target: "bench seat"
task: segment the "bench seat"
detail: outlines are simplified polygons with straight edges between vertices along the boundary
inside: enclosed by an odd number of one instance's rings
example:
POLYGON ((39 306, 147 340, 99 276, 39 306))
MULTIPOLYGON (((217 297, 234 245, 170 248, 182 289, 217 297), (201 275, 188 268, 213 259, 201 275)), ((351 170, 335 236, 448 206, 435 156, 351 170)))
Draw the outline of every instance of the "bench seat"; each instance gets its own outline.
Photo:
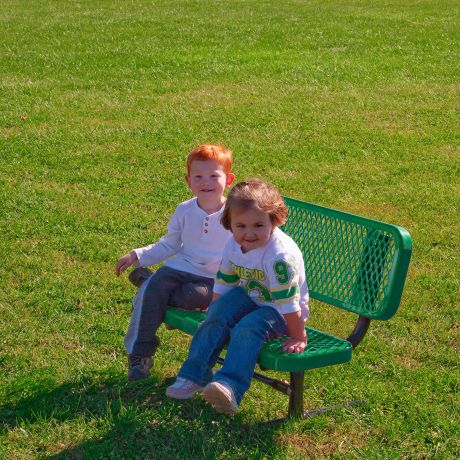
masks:
MULTIPOLYGON (((351 360, 352 350, 352 345, 347 340, 341 339, 312 328, 306 327, 308 339, 307 349, 303 353, 297 354, 288 354, 282 350, 281 345, 288 337, 282 337, 265 343, 259 356, 259 365, 264 368, 281 371, 287 371, 291 372, 304 370, 345 363, 351 360)), ((206 313, 201 311, 195 311, 183 310, 176 308, 169 308, 164 322, 188 334, 193 335, 197 329, 200 323, 204 320, 206 313)))

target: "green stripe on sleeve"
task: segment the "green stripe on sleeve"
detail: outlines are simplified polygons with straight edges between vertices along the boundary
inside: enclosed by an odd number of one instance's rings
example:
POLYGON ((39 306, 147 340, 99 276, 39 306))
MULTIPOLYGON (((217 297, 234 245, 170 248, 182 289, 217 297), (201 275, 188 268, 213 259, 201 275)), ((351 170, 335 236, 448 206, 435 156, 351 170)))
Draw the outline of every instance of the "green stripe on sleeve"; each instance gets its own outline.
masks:
POLYGON ((300 292, 298 284, 293 286, 287 289, 278 291, 271 291, 272 298, 276 301, 282 300, 286 300, 291 298, 298 294, 300 292))
POLYGON ((224 284, 236 284, 239 282, 240 278, 238 275, 234 274, 228 275, 219 270, 217 273, 216 278, 217 280, 221 280, 224 284))

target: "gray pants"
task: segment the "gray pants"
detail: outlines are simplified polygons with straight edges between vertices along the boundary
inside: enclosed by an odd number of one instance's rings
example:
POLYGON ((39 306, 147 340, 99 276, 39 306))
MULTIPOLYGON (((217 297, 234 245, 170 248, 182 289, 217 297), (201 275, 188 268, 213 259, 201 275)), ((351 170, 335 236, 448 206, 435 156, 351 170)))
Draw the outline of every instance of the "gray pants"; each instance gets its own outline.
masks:
POLYGON ((211 303, 214 280, 212 279, 195 275, 163 266, 149 277, 140 287, 133 299, 132 303, 133 307, 130 324, 125 339, 125 345, 127 353, 146 357, 154 354, 159 344, 159 340, 155 333, 164 320, 168 306, 189 309, 205 309, 211 303))

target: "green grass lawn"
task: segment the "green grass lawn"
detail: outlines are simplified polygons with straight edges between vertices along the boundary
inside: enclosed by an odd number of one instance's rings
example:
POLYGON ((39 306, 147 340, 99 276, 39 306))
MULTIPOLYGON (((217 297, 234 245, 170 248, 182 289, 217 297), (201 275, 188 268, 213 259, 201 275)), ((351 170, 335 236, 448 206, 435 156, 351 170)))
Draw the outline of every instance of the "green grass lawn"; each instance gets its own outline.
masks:
MULTIPOLYGON (((252 1, 133 0, 129 1, 41 1, 3 0, 0 4, 0 382, 0 459, 53 458, 255 459, 344 458, 459 458, 459 243, 460 163, 459 120, 460 4, 456 1, 252 1), (114 277, 115 262, 127 251, 160 238, 177 203, 191 196, 183 180, 185 156, 197 143, 222 143, 234 150, 236 178, 259 176, 276 184, 284 194, 406 227, 414 238, 414 252, 400 310, 390 322, 375 322, 349 365, 313 370, 307 374, 306 409, 352 400, 365 400, 365 404, 302 421, 269 422, 285 414, 288 399, 255 381, 234 420, 215 414, 200 398, 179 404, 164 397, 165 388, 185 357, 190 339, 176 331, 159 330, 163 345, 156 358, 154 375, 146 383, 127 384, 123 338, 129 319, 134 290, 125 277, 114 277)), ((311 325, 346 337, 354 320, 319 303, 312 303, 311 325)))

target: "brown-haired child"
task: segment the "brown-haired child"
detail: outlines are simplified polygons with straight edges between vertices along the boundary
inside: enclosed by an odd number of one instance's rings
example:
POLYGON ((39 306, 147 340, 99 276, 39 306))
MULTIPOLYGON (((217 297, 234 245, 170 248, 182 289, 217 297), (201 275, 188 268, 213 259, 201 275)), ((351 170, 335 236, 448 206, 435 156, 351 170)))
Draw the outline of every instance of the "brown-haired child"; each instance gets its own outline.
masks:
POLYGON ((202 391, 205 399, 219 412, 234 414, 244 394, 249 387, 260 350, 265 340, 288 335, 282 347, 287 353, 299 353, 305 350, 307 340, 304 323, 308 316, 308 291, 302 254, 295 242, 277 227, 286 221, 287 209, 278 191, 271 185, 259 180, 251 180, 236 184, 229 193, 222 218, 223 226, 231 230, 233 236, 226 244, 214 287, 214 296, 205 320, 200 326, 193 338, 187 359, 181 368, 175 383, 168 387, 166 394, 170 397, 178 399, 187 399, 202 391), (212 370, 221 351, 229 341, 224 366, 213 375, 212 370))

